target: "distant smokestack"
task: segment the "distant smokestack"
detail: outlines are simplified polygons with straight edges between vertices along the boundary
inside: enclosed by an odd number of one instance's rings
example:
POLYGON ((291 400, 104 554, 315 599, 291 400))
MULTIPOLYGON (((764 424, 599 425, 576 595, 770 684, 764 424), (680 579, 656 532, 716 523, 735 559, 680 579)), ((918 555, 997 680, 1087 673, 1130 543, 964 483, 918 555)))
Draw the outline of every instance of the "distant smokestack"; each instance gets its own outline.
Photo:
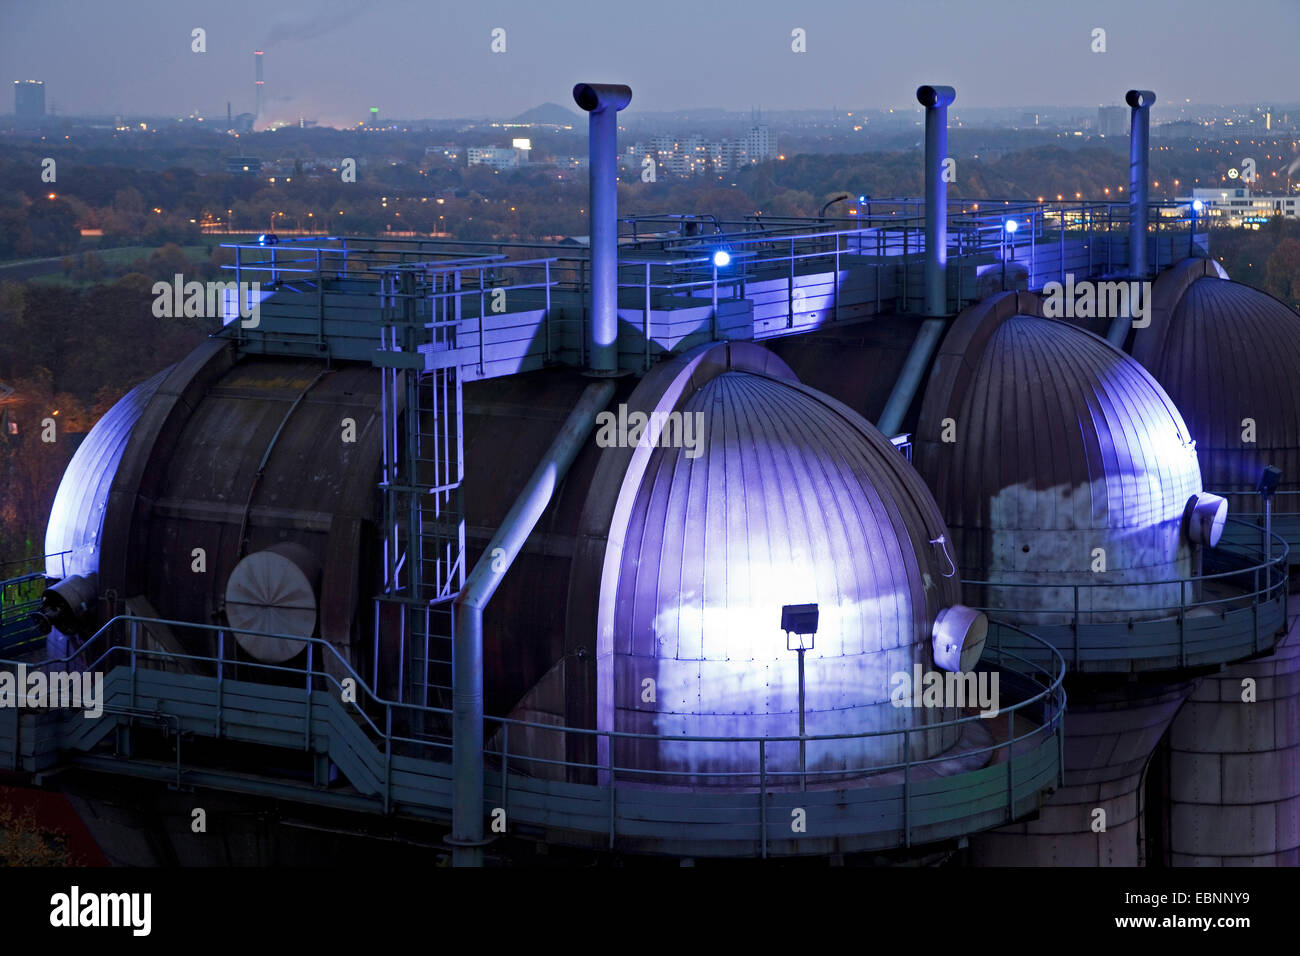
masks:
POLYGON ((263 51, 254 51, 255 63, 256 119, 261 119, 263 112, 263 88, 264 84, 263 75, 263 51))
POLYGON ((1146 240, 1148 220, 1149 180, 1149 109, 1156 99, 1154 92, 1143 90, 1129 90, 1126 95, 1126 102, 1131 108, 1130 163, 1130 207, 1129 258, 1130 274, 1137 279, 1146 276, 1146 240))
POLYGON ((232 129, 233 125, 231 104, 228 100, 227 107, 227 129, 232 129))
POLYGON ((578 106, 589 113, 590 246, 591 256, 592 315, 588 373, 598 375, 616 375, 618 370, 617 339, 618 330, 617 297, 617 113, 629 104, 632 90, 626 85, 581 83, 574 86, 573 95, 578 106))
POLYGON ((943 164, 947 154, 947 107, 955 100, 955 90, 948 86, 921 86, 917 91, 917 99, 925 108, 925 157, 924 162, 926 213, 925 254, 925 274, 926 284, 925 313, 929 316, 942 316, 946 314, 947 183, 943 180, 943 164))

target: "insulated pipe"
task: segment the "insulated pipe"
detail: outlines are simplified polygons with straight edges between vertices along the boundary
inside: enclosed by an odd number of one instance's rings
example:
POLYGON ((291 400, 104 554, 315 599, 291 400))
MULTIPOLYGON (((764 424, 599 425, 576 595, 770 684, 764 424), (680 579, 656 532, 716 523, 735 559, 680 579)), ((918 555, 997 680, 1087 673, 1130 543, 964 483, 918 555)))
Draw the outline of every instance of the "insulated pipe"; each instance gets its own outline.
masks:
MULTIPOLYGON (((1146 239, 1148 220, 1149 182, 1149 109, 1156 99, 1154 92, 1143 90, 1129 90, 1125 98, 1131 110, 1130 154, 1129 233, 1129 271, 1132 278, 1139 280, 1146 279, 1146 239)), ((1130 309, 1114 317, 1106 337, 1111 344, 1122 349, 1132 325, 1131 304, 1130 309)))
POLYGON ((943 166, 947 153, 947 107, 955 100, 955 89, 947 86, 920 86, 916 92, 917 99, 925 108, 925 153, 924 164, 926 215, 925 238, 925 279, 926 283, 925 314, 929 316, 942 316, 947 314, 946 288, 947 216, 947 185, 943 177, 943 166))
MULTIPOLYGON (((955 89, 947 86, 920 86, 916 93, 918 101, 926 108, 925 187, 926 194, 925 271, 925 315, 933 317, 946 317, 947 185, 943 178, 943 165, 947 151, 947 108, 955 99, 955 89)), ((923 321, 876 427, 887 436, 895 434, 912 403, 933 353, 941 339, 946 324, 942 318, 930 318, 923 321)))
POLYGON ((580 83, 573 88, 573 96, 578 106, 589 113, 590 250, 592 291, 590 337, 588 352, 588 375, 615 376, 618 371, 617 337, 618 331, 617 298, 617 113, 629 104, 632 90, 626 85, 580 83))
POLYGON ((453 863, 458 866, 481 866, 483 862, 484 828, 484 771, 483 611, 552 499, 554 492, 615 391, 612 380, 590 383, 483 552, 454 603, 453 672, 453 823, 452 827, 453 863))
POLYGON ((877 423, 877 428, 888 438, 896 434, 915 396, 931 358, 943 335, 946 325, 946 320, 940 318, 923 320, 904 365, 877 423))

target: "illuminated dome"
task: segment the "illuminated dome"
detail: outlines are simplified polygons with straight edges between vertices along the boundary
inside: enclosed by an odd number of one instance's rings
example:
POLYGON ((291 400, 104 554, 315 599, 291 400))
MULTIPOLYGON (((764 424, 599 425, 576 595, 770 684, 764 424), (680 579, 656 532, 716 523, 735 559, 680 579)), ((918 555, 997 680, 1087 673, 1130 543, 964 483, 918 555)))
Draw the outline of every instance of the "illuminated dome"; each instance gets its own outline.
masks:
MULTIPOLYGON (((891 674, 931 668, 931 628, 940 610, 957 602, 959 588, 953 567, 931 542, 947 533, 937 508, 915 471, 885 437, 849 408, 795 381, 786 368, 781 375, 728 370, 705 381, 677 407, 687 415, 702 415, 703 439, 696 448, 655 447, 636 488, 618 567, 613 629, 611 730, 647 734, 745 737, 798 734, 797 658, 780 627, 783 605, 816 603, 821 614, 814 648, 807 652, 807 732, 812 735, 894 730, 939 718, 939 713, 890 705, 891 674), (643 701, 644 680, 656 681, 656 701, 643 701)), ((734 744, 660 744, 656 754, 629 740, 616 758, 621 765, 653 765, 662 770, 723 771, 756 766, 754 749, 734 744)), ((850 770, 901 758, 901 737, 810 743, 809 770, 850 770)), ((768 745, 769 769, 797 767, 797 744, 768 745)), ((913 756, 952 745, 948 736, 935 732, 913 735, 913 756)))
MULTIPOLYGON (((1025 314, 1014 293, 975 306, 956 321, 936 361, 922 409, 916 444, 916 466, 926 477, 955 536, 963 578, 1019 584, 1133 584, 1141 586, 1080 589, 1080 609, 1103 621, 1112 608, 1116 620, 1143 616, 1134 610, 1178 605, 1178 585, 1141 584, 1185 577, 1190 571, 1191 550, 1182 527, 1189 498, 1201 490, 1195 447, 1179 411, 1164 390, 1139 364, 1097 336, 1065 323, 1025 314)), ((1073 589, 1045 587, 992 588, 967 595, 968 603, 1006 607, 1005 617, 1029 623, 1060 623, 1044 609, 1073 610, 1073 589)))
POLYGON ((78 447, 62 478, 51 511, 46 533, 47 574, 55 578, 98 573, 104 515, 111 486, 134 427, 170 370, 164 370, 134 387, 95 424, 78 447))
MULTIPOLYGON (((1190 267, 1204 274, 1206 267, 1195 263, 1178 267, 1156 284, 1157 307, 1162 293, 1181 293, 1171 311, 1162 315, 1158 308, 1152 328, 1135 333, 1133 355, 1155 376, 1184 413, 1196 443, 1204 482, 1211 491, 1253 491, 1262 469, 1269 464, 1283 469, 1281 490, 1300 490, 1300 314, 1263 292, 1207 274, 1185 276, 1190 267), (1181 285, 1188 281, 1184 289, 1164 289, 1165 282, 1181 285)), ((1254 504, 1253 495, 1234 499, 1234 506, 1247 508, 1254 504)))

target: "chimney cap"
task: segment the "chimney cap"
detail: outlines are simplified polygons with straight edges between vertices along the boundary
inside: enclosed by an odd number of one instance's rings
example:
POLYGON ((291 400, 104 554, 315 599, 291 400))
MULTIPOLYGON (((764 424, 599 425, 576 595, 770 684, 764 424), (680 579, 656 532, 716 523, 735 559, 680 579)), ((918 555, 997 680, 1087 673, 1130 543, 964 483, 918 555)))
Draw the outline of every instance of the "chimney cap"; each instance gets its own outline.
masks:
POLYGON ((1134 89, 1127 92, 1125 98, 1127 104, 1132 108, 1143 108, 1150 107, 1156 100, 1156 94, 1148 90, 1138 90, 1134 89))
POLYGON ((624 109, 629 103, 632 95, 630 87, 620 84, 600 84, 578 83, 573 89, 573 96, 578 106, 588 112, 596 112, 610 107, 616 111, 624 109))
POLYGON ((951 104, 955 98, 955 89, 950 86, 941 86, 923 85, 917 89, 916 95, 919 102, 926 108, 945 107, 951 104))

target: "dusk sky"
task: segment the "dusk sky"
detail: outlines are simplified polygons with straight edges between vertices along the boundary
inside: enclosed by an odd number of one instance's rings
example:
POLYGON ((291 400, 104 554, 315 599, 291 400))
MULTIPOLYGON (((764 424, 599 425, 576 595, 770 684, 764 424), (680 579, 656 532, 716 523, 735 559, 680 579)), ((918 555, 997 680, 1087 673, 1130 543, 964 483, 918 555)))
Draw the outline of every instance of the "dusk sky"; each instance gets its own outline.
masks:
POLYGON ((511 116, 548 100, 570 106, 574 81, 625 82, 634 88, 633 109, 911 107, 918 83, 951 83, 959 92, 957 107, 1056 105, 1088 107, 1117 102, 1127 88, 1156 89, 1162 103, 1296 101, 1299 84, 1300 0, 933 0, 606 0, 476 0, 459 4, 442 0, 227 0, 217 3, 186 0, 0 0, 0 77, 46 81, 47 103, 63 114, 147 114, 224 113, 228 99, 237 113, 253 110, 252 49, 265 49, 267 119, 351 125, 372 105, 387 117, 511 116), (191 53, 191 29, 206 29, 207 53, 191 53), (1107 53, 1091 53, 1091 32, 1106 29, 1107 53), (791 30, 806 30, 807 53, 791 52, 791 30), (506 30, 506 53, 491 52, 492 29, 506 30))

